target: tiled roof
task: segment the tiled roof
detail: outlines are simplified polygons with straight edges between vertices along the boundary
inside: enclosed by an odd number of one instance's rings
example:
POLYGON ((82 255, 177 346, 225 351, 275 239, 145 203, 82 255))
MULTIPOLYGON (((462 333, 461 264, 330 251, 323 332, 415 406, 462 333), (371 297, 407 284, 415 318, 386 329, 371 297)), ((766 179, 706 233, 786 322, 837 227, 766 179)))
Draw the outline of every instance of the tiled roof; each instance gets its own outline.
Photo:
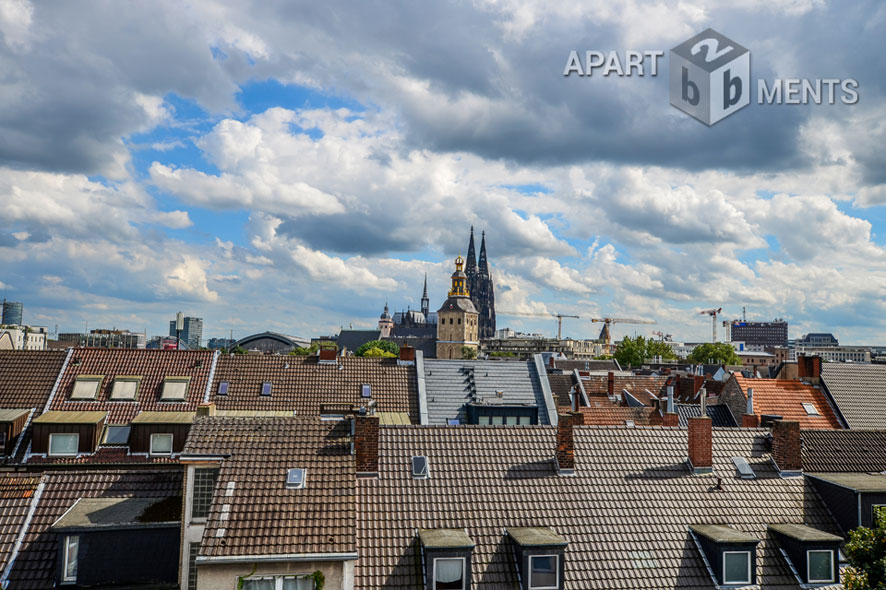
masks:
MULTIPOLYGON (((614 375, 614 394, 621 397, 624 389, 646 405, 652 401, 647 391, 653 395, 659 396, 668 376, 641 376, 637 375, 629 376, 614 375)), ((592 375, 582 381, 588 396, 608 395, 608 375, 592 375)))
POLYGON ((12 553, 15 542, 25 521, 36 490, 41 480, 41 476, 6 473, 0 476, 0 573, 4 570, 12 553))
POLYGON ((5 351, 0 351, 0 408, 35 408, 39 411, 43 410, 64 363, 67 350, 43 351, 5 351))
POLYGON ((815 472, 878 472, 886 470, 886 430, 807 430, 801 432, 804 471, 815 472))
POLYGON ((149 456, 145 454, 130 454, 127 446, 100 446, 94 453, 75 457, 48 457, 44 455, 31 455, 27 460, 28 465, 40 464, 67 465, 108 465, 153 464, 167 464, 178 463, 178 458, 170 456, 149 456))
POLYGON ((211 390, 211 398, 219 409, 282 410, 295 410, 299 416, 320 416, 322 405, 362 405, 368 400, 361 398, 361 384, 370 384, 372 397, 377 403, 377 410, 383 412, 407 412, 414 422, 418 422, 418 403, 416 367, 408 365, 398 365, 397 359, 377 358, 337 357, 334 364, 319 363, 316 356, 235 355, 221 356, 218 360, 211 390), (264 381, 272 384, 270 397, 260 395, 264 381), (220 382, 228 382, 228 394, 218 395, 220 382))
POLYGON ((569 407, 571 402, 569 393, 575 384, 574 375, 570 373, 566 374, 550 373, 547 376, 550 387, 556 401, 556 405, 569 407))
POLYGON ((350 451, 350 426, 348 421, 330 422, 312 418, 215 418, 199 418, 190 432, 183 454, 231 454, 222 464, 201 547, 201 556, 266 555, 315 553, 347 553, 356 551, 355 511, 356 475, 354 458, 350 451), (306 487, 302 489, 283 489, 289 468, 306 468, 306 487), (229 506, 228 519, 221 520, 222 506, 229 506))
POLYGON ((449 419, 457 419, 466 424, 465 403, 493 400, 502 405, 538 405, 538 424, 549 424, 549 418, 540 379, 534 361, 476 361, 425 359, 424 367, 429 424, 445 425, 449 419), (496 391, 504 391, 501 398, 496 397, 496 391))
POLYGON ((821 377, 840 411, 850 428, 883 428, 886 424, 886 365, 869 364, 823 363, 821 377))
POLYGON ((124 349, 76 348, 73 352, 51 406, 50 410, 69 411, 108 411, 107 424, 127 424, 141 411, 193 411, 203 401, 213 360, 213 351, 144 350, 124 349), (95 401, 69 401, 77 375, 102 375, 103 379, 95 401), (165 377, 190 376, 187 392, 187 399, 183 402, 161 402, 160 398, 165 377), (141 376, 138 388, 136 401, 111 401, 110 397, 116 376, 141 376))
POLYGON ((55 535, 49 532, 49 527, 81 497, 136 497, 161 498, 181 495, 182 480, 180 471, 149 471, 143 470, 119 471, 105 470, 101 471, 55 471, 45 474, 46 484, 20 551, 10 574, 11 588, 26 590, 54 587, 56 571, 57 543, 55 535))
MULTIPOLYGON (((716 405, 706 405, 706 415, 711 418, 713 427, 734 427, 738 426, 728 406, 722 404, 716 405)), ((675 404, 677 409, 679 424, 682 427, 688 427, 688 418, 701 416, 701 409, 700 404, 675 404)))
POLYGON ((610 405, 597 405, 593 401, 591 407, 581 407, 580 411, 586 425, 610 425, 614 426, 625 425, 628 420, 637 425, 661 425, 662 417, 657 409, 649 407, 634 407, 610 405))
POLYGON ((767 589, 798 588, 798 583, 767 531, 767 524, 802 523, 829 532, 838 531, 806 477, 780 478, 772 465, 762 429, 713 429, 714 476, 693 476, 687 466, 687 430, 678 428, 579 426, 575 432, 575 476, 557 476, 553 460, 556 444, 556 428, 537 426, 471 427, 455 428, 403 426, 380 428, 380 472, 377 479, 358 479, 358 547, 360 556, 355 569, 355 588, 422 588, 422 563, 415 530, 422 528, 463 528, 476 545, 472 556, 473 587, 477 590, 511 590, 518 587, 514 553, 503 532, 509 527, 527 526, 546 527, 566 539, 565 588, 713 588, 713 583, 687 528, 695 524, 730 525, 761 540, 758 550, 758 578, 767 589), (414 455, 428 456, 431 476, 427 479, 412 479, 409 459, 414 455), (744 481, 737 476, 732 456, 746 457, 758 478, 744 481), (716 491, 717 477, 722 478, 722 491, 716 491))
POLYGON ((758 415, 780 415, 784 420, 799 421, 801 429, 841 428, 840 423, 822 391, 804 382, 793 380, 761 379, 749 379, 737 374, 734 377, 746 396, 748 387, 753 388, 754 411, 758 415), (812 403, 819 415, 808 415, 802 403, 812 403))
POLYGON ((339 350, 345 348, 348 352, 353 353, 362 345, 367 342, 380 339, 382 333, 378 330, 342 330, 339 334, 336 343, 339 350))

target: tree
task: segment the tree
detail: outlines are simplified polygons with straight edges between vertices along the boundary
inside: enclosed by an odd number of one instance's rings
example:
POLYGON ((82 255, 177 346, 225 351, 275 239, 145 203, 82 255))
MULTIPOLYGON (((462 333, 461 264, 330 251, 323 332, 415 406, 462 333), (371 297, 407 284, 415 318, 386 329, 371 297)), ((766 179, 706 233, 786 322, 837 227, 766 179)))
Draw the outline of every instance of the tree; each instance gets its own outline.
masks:
POLYGON ((886 588, 886 507, 875 507, 874 512, 874 524, 873 528, 859 527, 849 533, 850 539, 845 548, 846 555, 851 565, 844 572, 844 585, 847 590, 880 590, 886 588))
POLYGON ((315 354, 320 347, 337 347, 336 342, 326 341, 317 341, 312 343, 307 347, 297 347, 290 351, 288 355, 297 356, 309 356, 315 354))
POLYGON ((466 360, 474 360, 477 356, 477 350, 472 347, 466 346, 462 346, 461 350, 462 354, 462 358, 466 360))
POLYGON ((664 360, 677 359, 672 347, 662 340, 648 340, 647 343, 646 358, 650 359, 656 357, 660 357, 664 360))
POLYGON ((227 351, 229 352, 229 353, 237 355, 242 355, 247 354, 247 350, 239 346, 235 346, 227 351))
POLYGON ((381 349, 377 347, 373 347, 365 350, 363 354, 357 356, 362 356, 368 358, 397 358, 397 354, 381 349))
POLYGON ((640 366, 646 358, 647 345, 646 340, 642 335, 632 339, 627 336, 618 344, 614 357, 622 367, 633 366, 640 366))
POLYGON ((376 348, 389 353, 393 356, 397 356, 399 353, 399 348, 397 344, 393 342, 385 340, 374 340, 365 343, 355 350, 355 356, 360 357, 366 356, 367 351, 376 348))
POLYGON ((692 363, 701 364, 710 363, 714 364, 737 365, 741 365, 741 360, 736 353, 733 347, 727 343, 705 343, 696 347, 686 359, 692 363))

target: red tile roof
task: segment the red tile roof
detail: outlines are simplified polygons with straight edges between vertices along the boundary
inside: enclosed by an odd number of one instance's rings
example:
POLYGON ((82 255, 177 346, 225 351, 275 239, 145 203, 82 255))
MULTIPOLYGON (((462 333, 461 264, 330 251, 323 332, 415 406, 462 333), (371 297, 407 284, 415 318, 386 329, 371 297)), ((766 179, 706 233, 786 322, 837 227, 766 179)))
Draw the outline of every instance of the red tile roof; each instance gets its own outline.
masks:
POLYGON ((8 473, 0 476, 0 572, 4 569, 9 559, 17 537, 24 523, 35 492, 41 480, 41 476, 12 474, 8 473))
POLYGON ((747 388, 753 388, 754 411, 758 415, 781 415, 784 420, 799 421, 801 429, 840 429, 841 425, 822 391, 807 383, 795 380, 763 379, 749 379, 735 373, 735 379, 746 397, 747 388), (819 415, 808 415, 802 404, 812 403, 819 415))
POLYGON ((658 410, 650 407, 645 408, 608 405, 594 406, 592 401, 592 406, 579 408, 585 425, 623 425, 628 421, 633 421, 635 425, 661 425, 662 417, 658 410))
POLYGON ((35 408, 42 412, 60 372, 67 354, 67 350, 45 351, 0 351, 0 408, 35 408))
POLYGON ((398 365, 397 359, 338 357, 335 364, 320 364, 317 357, 282 356, 235 355, 219 357, 211 389, 211 399, 219 410, 235 409, 262 410, 295 410, 298 416, 320 416, 322 405, 359 405, 367 401, 361 397, 361 384, 370 384, 372 397, 377 403, 377 410, 384 413, 397 412, 408 413, 413 423, 418 423, 418 402, 416 368, 411 365, 398 365), (264 381, 272 384, 270 397, 260 395, 264 381), (219 385, 223 382, 228 382, 228 394, 218 395, 219 385))
POLYGON ((77 348, 73 351, 50 409, 68 411, 108 411, 107 424, 128 424, 140 411, 193 411, 203 401, 213 360, 213 351, 144 350, 120 349, 77 348), (102 375, 103 379, 95 401, 69 401, 77 375, 102 375), (160 402, 164 378, 175 376, 190 376, 190 381, 185 402, 160 402), (116 375, 125 376, 141 376, 136 401, 111 401, 110 397, 116 375))
MULTIPOLYGON (((614 375, 614 394, 621 397, 623 390, 627 390, 640 401, 648 405, 652 400, 646 390, 658 397, 667 380, 667 376, 626 376, 614 375)), ((608 394, 608 375, 592 375, 582 381, 588 397, 608 394)))

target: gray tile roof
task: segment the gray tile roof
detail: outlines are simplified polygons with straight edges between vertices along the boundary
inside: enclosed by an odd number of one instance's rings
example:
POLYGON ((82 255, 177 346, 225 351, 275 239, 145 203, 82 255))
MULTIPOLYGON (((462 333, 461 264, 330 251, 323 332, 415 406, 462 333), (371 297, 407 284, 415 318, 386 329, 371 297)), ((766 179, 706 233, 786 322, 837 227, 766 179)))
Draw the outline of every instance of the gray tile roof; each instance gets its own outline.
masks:
POLYGON ((513 590, 518 588, 513 549, 504 531, 514 527, 544 527, 565 538, 565 587, 610 589, 647 588, 710 588, 714 586, 689 532, 690 525, 723 524, 762 540, 758 549, 758 583, 769 590, 800 587, 767 529, 768 524, 805 524, 833 534, 838 530, 809 482, 803 477, 779 478, 765 444, 766 429, 713 429, 714 475, 693 476, 686 465, 688 431, 678 428, 576 427, 575 476, 557 476, 553 461, 557 429, 543 426, 476 426, 459 428, 398 426, 380 428, 380 477, 358 480, 358 561, 355 570, 355 588, 422 588, 422 567, 416 530, 422 528, 464 529, 475 544, 472 560, 474 590, 513 590), (410 474, 410 457, 424 454, 430 459, 430 479, 413 479, 410 474), (745 456, 758 478, 744 481, 737 476, 732 456, 745 456), (718 476, 722 479, 722 491, 715 491, 718 476))
POLYGON ((886 365, 870 364, 822 363, 822 377, 824 383, 850 428, 883 428, 886 424, 886 365))
POLYGON ((457 419, 466 422, 465 404, 472 402, 494 402, 499 404, 528 405, 537 405, 539 424, 550 424, 539 373, 534 361, 475 361, 424 359, 424 367, 429 425, 446 425, 449 419, 457 419), (504 392, 500 399, 496 395, 497 389, 504 392))
MULTIPOLYGON (((719 404, 706 406, 706 415, 711 418, 713 427, 734 427, 738 426, 730 410, 726 405, 719 404)), ((701 409, 699 404, 675 404, 678 414, 679 426, 684 427, 688 427, 688 419, 691 417, 697 417, 701 415, 701 409)))
POLYGON ((886 430, 801 430, 803 470, 809 472, 878 472, 886 470, 886 430))

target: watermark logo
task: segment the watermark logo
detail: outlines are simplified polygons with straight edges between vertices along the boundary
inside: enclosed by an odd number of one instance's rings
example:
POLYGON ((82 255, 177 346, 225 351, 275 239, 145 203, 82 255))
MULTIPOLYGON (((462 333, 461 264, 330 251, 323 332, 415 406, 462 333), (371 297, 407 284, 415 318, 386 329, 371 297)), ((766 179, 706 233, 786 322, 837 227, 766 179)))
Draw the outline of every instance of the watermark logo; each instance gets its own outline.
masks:
POLYGON ((670 101, 672 105, 709 126, 738 111, 750 103, 751 87, 749 50, 710 28, 671 49, 669 59, 669 79, 670 101))

